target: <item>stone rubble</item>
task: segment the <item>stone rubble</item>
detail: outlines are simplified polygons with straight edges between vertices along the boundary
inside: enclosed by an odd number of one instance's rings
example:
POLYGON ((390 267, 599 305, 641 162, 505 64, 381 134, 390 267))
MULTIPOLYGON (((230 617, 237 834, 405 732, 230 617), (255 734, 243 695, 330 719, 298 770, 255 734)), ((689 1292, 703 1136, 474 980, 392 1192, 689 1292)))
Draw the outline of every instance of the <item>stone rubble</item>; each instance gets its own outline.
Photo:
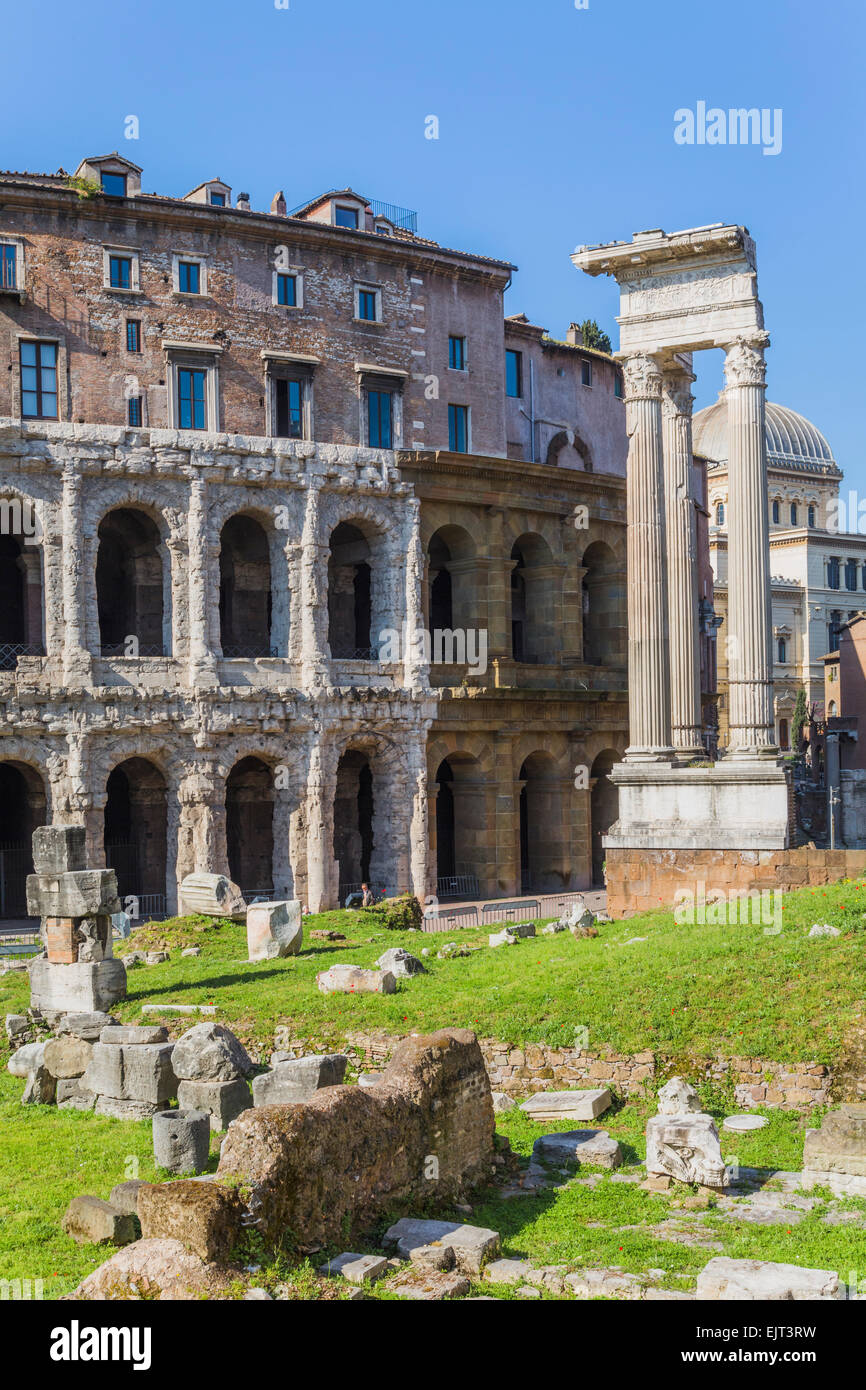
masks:
POLYGON ((611 1092, 605 1087, 592 1089, 555 1092, 539 1092, 522 1103, 520 1109, 531 1119, 543 1122, 554 1120, 592 1120, 609 1109, 612 1103, 611 1092))
POLYGON ((392 994, 397 990, 395 976, 389 971, 371 970, 348 964, 337 964, 316 975, 318 989, 324 994, 341 993, 349 994, 362 993, 373 993, 392 994))
POLYGON ((301 904, 298 900, 282 900, 250 904, 246 913, 246 928, 249 961, 263 961, 297 955, 300 951, 303 943, 303 932, 301 904))

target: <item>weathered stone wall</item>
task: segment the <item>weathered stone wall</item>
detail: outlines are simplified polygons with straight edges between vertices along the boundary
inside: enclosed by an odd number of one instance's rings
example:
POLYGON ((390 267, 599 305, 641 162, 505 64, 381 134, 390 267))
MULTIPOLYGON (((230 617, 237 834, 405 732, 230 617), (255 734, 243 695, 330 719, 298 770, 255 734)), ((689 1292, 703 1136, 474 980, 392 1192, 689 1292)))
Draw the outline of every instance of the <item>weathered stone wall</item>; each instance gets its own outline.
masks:
POLYGON ((609 848, 605 853, 608 912, 614 920, 630 917, 638 912, 673 908, 677 892, 684 890, 695 892, 700 884, 709 890, 780 890, 784 892, 806 886, 821 885, 864 874, 866 870, 866 850, 833 850, 802 847, 788 850, 757 850, 753 851, 680 849, 668 850, 609 848))
MULTIPOLYGON (((239 1183, 248 1213, 243 1219, 272 1244, 286 1239, 305 1249, 347 1237, 350 1230, 365 1228, 385 1214, 409 1213, 413 1204, 430 1199, 453 1202, 490 1177, 494 1152, 494 1116, 489 1083, 476 1037, 466 1030, 446 1030, 429 1036, 408 1038, 399 1043, 379 1083, 373 1088, 329 1086, 302 1104, 256 1108, 239 1116, 229 1129, 221 1153, 217 1179, 239 1183)), ((142 1215, 143 1236, 180 1236, 207 1259, 231 1248, 233 1219, 240 1234, 240 1216, 219 1184, 170 1183, 151 1190, 152 1204, 142 1215)))

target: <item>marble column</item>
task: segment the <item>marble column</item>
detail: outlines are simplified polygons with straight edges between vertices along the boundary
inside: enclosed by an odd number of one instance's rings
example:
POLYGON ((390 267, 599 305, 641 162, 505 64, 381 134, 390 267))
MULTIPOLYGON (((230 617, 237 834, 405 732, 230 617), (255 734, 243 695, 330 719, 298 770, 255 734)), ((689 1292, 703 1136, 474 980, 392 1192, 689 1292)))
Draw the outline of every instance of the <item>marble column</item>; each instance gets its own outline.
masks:
POLYGON ((689 388, 695 377, 677 363, 663 371, 662 410, 669 630, 671 705, 671 738, 677 762, 685 762, 706 756, 702 740, 699 631, 699 594, 696 515, 693 496, 692 415, 693 397, 689 388))
POLYGON ((628 652, 630 741, 625 760, 631 763, 672 761, 668 632, 668 602, 665 551, 666 546, 663 483, 662 408, 662 371, 657 361, 647 354, 629 356, 624 365, 625 397, 629 443, 627 470, 628 578, 628 652))
POLYGON ((91 684, 91 657, 86 647, 85 635, 84 554, 85 545, 82 497, 82 478, 72 465, 65 468, 62 477, 62 522, 63 544, 62 594, 63 602, 63 666, 65 683, 75 689, 91 684))
POLYGON ((307 849, 307 900, 310 912, 315 913, 336 906, 337 887, 335 881, 338 876, 334 856, 334 799, 336 783, 337 755, 333 745, 327 744, 323 733, 317 733, 310 751, 306 790, 307 849))
POLYGON ((429 856, 427 768, 426 748, 427 734, 425 728, 410 733, 407 753, 408 771, 408 791, 411 807, 409 833, 410 848, 409 855, 409 871, 411 891, 423 905, 428 894, 430 879, 429 856))
POLYGON ((208 579, 210 557, 207 530, 207 493, 205 478, 198 471, 191 477, 188 516, 189 651, 189 679, 192 686, 217 686, 216 660, 209 640, 208 579))
POLYGON ((738 760, 776 756, 773 710, 771 592, 770 584, 768 507, 765 432, 765 338, 751 342, 741 338, 727 348, 725 362, 729 449, 728 549, 728 660, 730 741, 727 756, 738 760))
POLYGON ((311 479, 307 490, 301 545, 301 648, 302 678, 306 688, 328 685, 328 578, 329 546, 321 539, 320 492, 317 483, 311 479))

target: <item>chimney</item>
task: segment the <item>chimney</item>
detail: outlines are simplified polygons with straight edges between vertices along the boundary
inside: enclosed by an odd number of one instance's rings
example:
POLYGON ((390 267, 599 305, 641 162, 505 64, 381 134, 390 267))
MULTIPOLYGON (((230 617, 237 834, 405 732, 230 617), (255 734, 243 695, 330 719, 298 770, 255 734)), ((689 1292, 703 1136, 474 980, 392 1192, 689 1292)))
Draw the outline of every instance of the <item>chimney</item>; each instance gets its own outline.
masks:
POLYGON ((284 194, 282 189, 275 194, 270 207, 271 214, 285 217, 287 212, 287 206, 284 194))
POLYGON ((245 192, 240 192, 237 197, 236 206, 238 210, 246 211, 250 211, 250 204, 249 193, 245 192))
POLYGON ((570 325, 566 335, 566 340, 569 344, 579 346, 583 345, 583 336, 579 325, 572 322, 570 325))

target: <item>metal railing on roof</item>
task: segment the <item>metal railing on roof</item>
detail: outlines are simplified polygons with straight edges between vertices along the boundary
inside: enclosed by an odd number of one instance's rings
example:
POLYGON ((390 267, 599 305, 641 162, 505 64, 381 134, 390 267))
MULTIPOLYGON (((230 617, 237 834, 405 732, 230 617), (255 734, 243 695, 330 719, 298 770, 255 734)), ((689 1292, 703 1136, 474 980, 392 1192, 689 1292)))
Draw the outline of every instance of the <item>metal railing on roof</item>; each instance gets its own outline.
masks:
MULTIPOLYGON (((368 205, 374 216, 386 218, 395 227, 417 235, 418 215, 416 211, 378 200, 371 200, 368 205)), ((287 217, 293 217, 311 205, 308 200, 298 205, 287 213, 287 217)))

